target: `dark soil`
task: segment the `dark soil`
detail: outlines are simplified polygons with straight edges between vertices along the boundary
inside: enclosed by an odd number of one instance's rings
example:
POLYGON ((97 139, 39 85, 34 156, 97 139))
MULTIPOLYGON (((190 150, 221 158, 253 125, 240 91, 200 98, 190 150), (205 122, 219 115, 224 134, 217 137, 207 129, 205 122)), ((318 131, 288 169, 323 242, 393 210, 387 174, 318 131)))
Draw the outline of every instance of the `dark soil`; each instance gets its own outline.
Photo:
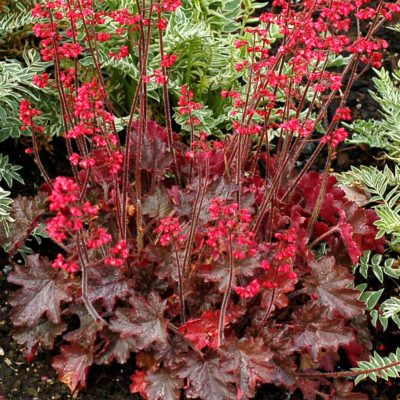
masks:
MULTIPOLYGON (((0 273, 0 400, 63 400, 72 399, 67 386, 58 381, 55 373, 51 366, 51 362, 54 352, 40 352, 33 363, 29 364, 20 351, 17 344, 11 337, 12 328, 9 319, 9 309, 8 299, 15 287, 6 282, 6 276, 10 269, 3 258, 0 262, 4 265, 0 273)), ((88 382, 89 390, 79 394, 78 400, 122 400, 139 398, 129 393, 130 376, 133 372, 133 365, 122 365, 114 364, 108 367, 101 367, 93 366, 90 371, 88 382)))

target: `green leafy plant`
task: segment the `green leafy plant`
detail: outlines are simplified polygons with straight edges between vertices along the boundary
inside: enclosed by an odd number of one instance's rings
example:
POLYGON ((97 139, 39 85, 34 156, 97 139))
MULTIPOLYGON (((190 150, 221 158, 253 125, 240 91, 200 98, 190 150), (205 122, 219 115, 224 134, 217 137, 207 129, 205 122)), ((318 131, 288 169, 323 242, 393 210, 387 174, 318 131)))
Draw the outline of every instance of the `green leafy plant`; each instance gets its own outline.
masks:
POLYGON ((0 154, 0 181, 3 180, 7 183, 8 187, 12 188, 13 181, 17 181, 23 184, 24 182, 23 178, 21 176, 17 171, 21 170, 23 168, 20 166, 14 165, 9 163, 9 157, 6 155, 0 154))
MULTIPOLYGON (((385 291, 385 287, 375 291, 367 290, 368 283, 362 283, 356 287, 361 293, 360 300, 365 302, 371 317, 371 324, 375 327, 380 323, 383 329, 387 330, 390 319, 400 327, 400 319, 395 310, 396 304, 400 303, 398 299, 391 297, 380 304, 378 308, 376 306, 381 299, 382 295, 385 291)), ((372 254, 371 251, 366 251, 360 259, 360 261, 353 270, 359 272, 368 281, 371 277, 370 272, 383 285, 386 278, 397 280, 400 278, 400 270, 398 261, 393 258, 387 258, 384 260, 381 254, 372 254)))
POLYGON ((10 234, 10 223, 14 222, 14 219, 10 216, 12 200, 10 197, 11 192, 3 190, 0 186, 0 223, 4 230, 6 234, 10 234))
POLYGON ((400 378, 400 348, 398 348, 395 353, 391 353, 386 357, 382 357, 376 352, 370 357, 369 361, 365 361, 359 362, 358 368, 354 368, 353 371, 359 373, 365 370, 365 373, 358 375, 355 380, 356 384, 363 380, 367 378, 371 379, 376 382, 378 378, 383 379, 387 381, 390 378, 400 378))
MULTIPOLYGON (((390 320, 400 328, 400 298, 390 295, 384 301, 387 279, 392 280, 394 285, 398 286, 397 281, 400 277, 399 260, 390 256, 400 253, 400 182, 399 178, 400 166, 400 90, 398 86, 400 81, 400 70, 390 73, 383 68, 379 70, 375 69, 376 76, 373 80, 375 87, 375 91, 370 91, 371 96, 380 105, 382 118, 378 120, 356 120, 351 125, 347 125, 353 132, 352 138, 347 141, 354 144, 365 144, 373 148, 381 149, 387 158, 394 162, 392 169, 387 165, 382 169, 372 166, 351 167, 350 171, 338 175, 338 180, 343 184, 352 188, 355 192, 367 194, 365 202, 371 205, 379 218, 375 223, 378 229, 377 238, 386 237, 388 245, 388 255, 384 256, 366 251, 354 269, 367 280, 356 287, 361 293, 360 299, 365 303, 371 317, 371 322, 374 327, 380 324, 384 331, 388 329, 390 320), (383 287, 377 290, 367 290, 373 276, 383 287)), ((376 381, 378 379, 398 378, 400 369, 400 348, 386 357, 381 357, 376 351, 369 361, 360 362, 354 371, 365 371, 365 373, 357 376, 356 383, 366 378, 376 381)), ((399 30, 400 26, 394 29, 399 30)))
POLYGON ((368 201, 374 208, 379 218, 375 223, 379 230, 377 238, 381 238, 385 235, 391 235, 391 247, 397 251, 400 243, 400 207, 399 203, 400 193, 400 174, 400 166, 396 165, 393 171, 387 166, 382 170, 376 167, 372 166, 351 167, 350 171, 341 174, 337 176, 340 182, 355 189, 359 189, 372 195, 368 201))
POLYGON ((9 42, 12 37, 19 36, 26 34, 30 34, 31 28, 35 22, 35 18, 32 16, 31 9, 34 3, 33 1, 29 0, 17 1, 19 0, 9 0, 0 6, 0 45, 4 45, 9 42))
MULTIPOLYGON (((382 171, 375 167, 363 166, 359 168, 352 167, 348 172, 338 175, 338 179, 341 183, 349 186, 360 193, 364 191, 370 195, 369 201, 379 218, 375 223, 378 229, 377 238, 387 237, 390 250, 395 253, 399 253, 400 233, 400 207, 397 201, 400 197, 399 178, 399 168, 396 164, 393 172, 387 165, 382 171)), ((385 332, 388 328, 390 320, 400 328, 400 298, 389 295, 385 300, 386 279, 395 280, 394 284, 398 285, 397 281, 400 277, 399 259, 391 257, 385 257, 380 254, 374 254, 370 251, 366 251, 360 259, 359 263, 355 266, 354 271, 359 273, 367 281, 356 286, 361 293, 360 300, 364 302, 371 317, 372 326, 377 327, 379 322, 385 332), (382 287, 376 290, 367 290, 373 277, 378 280, 382 287)), ((381 357, 376 351, 368 362, 360 362, 356 371, 368 371, 356 377, 356 383, 366 378, 376 381, 378 377, 385 379, 398 376, 399 367, 391 365, 399 360, 400 348, 397 348, 396 355, 392 353, 389 357, 381 357), (391 364, 390 368, 381 370, 384 366, 391 364), (378 373, 375 368, 380 368, 378 373)))
POLYGON ((18 119, 19 109, 19 104, 22 98, 28 98, 43 105, 43 112, 41 116, 42 121, 46 127, 45 133, 50 137, 61 132, 62 126, 59 119, 59 108, 55 97, 55 93, 50 89, 43 90, 39 88, 32 83, 32 79, 35 75, 43 73, 50 64, 42 61, 37 51, 33 49, 28 49, 23 54, 23 62, 13 59, 0 61, 0 142, 7 140, 9 138, 18 138, 22 135, 30 136, 29 131, 22 131, 20 120, 18 119))
POLYGON ((387 157, 398 163, 400 162, 400 90, 399 86, 400 80, 400 70, 390 73, 383 68, 379 70, 375 69, 376 77, 372 78, 376 89, 368 91, 380 107, 382 118, 378 120, 356 120, 348 127, 354 132, 349 142, 356 144, 366 144, 374 148, 378 148, 383 150, 387 157))
MULTIPOLYGON (((9 224, 15 221, 14 220, 11 215, 11 208, 12 200, 10 197, 10 192, 5 190, 0 186, 0 224, 7 238, 10 234, 10 228, 9 224)), ((24 183, 23 179, 18 172, 22 167, 21 166, 13 165, 9 163, 9 157, 2 154, 0 154, 0 182, 4 180, 9 188, 11 188, 13 184, 13 181, 17 181, 21 183, 24 183)))

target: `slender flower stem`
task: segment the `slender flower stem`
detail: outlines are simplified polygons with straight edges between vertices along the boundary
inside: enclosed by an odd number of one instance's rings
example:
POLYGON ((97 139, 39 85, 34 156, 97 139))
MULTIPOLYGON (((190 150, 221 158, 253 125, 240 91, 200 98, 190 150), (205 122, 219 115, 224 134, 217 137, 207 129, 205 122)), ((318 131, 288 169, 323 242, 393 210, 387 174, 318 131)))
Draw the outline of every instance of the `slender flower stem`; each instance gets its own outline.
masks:
MULTIPOLYGON (((209 163, 207 159, 205 169, 205 173, 204 182, 202 178, 201 180, 201 175, 199 175, 199 187, 197 193, 195 202, 193 208, 190 228, 189 235, 188 239, 186 243, 185 250, 183 265, 183 271, 185 274, 190 261, 192 253, 195 234, 197 228, 199 223, 200 214, 203 206, 204 198, 206 193, 208 181, 209 167, 209 163)), ((198 161, 199 171, 201 171, 200 167, 200 163, 198 161)))
POLYGON ((321 187, 318 194, 317 200, 310 218, 307 230, 308 237, 311 237, 316 222, 320 212, 324 200, 328 184, 329 172, 332 157, 333 149, 332 145, 329 146, 328 154, 325 167, 322 178, 322 182, 321 187))
POLYGON ((51 189, 53 189, 53 185, 52 181, 42 163, 40 157, 39 153, 39 149, 37 141, 36 134, 34 131, 34 128, 32 128, 32 138, 33 150, 35 157, 35 161, 44 179, 51 189))
POLYGON ((228 249, 229 265, 229 274, 227 286, 223 299, 222 303, 221 308, 218 327, 219 337, 218 342, 219 340, 218 347, 219 347, 223 344, 224 338, 224 331, 227 308, 231 292, 234 279, 234 267, 232 250, 232 242, 231 233, 229 230, 228 235, 228 241, 229 245, 228 249))
MULTIPOLYGON (((99 61, 96 56, 94 48, 92 43, 91 36, 88 29, 81 3, 81 0, 77 0, 77 4, 80 12, 82 16, 82 22, 85 33, 87 43, 89 47, 90 54, 95 66, 96 73, 103 90, 108 108, 111 113, 112 107, 105 84, 99 61)), ((118 137, 116 127, 113 119, 111 125, 113 132, 116 138, 118 137)))
POLYGON ((82 274, 81 279, 82 299, 89 314, 98 324, 107 325, 107 323, 98 313, 90 301, 88 294, 88 274, 87 265, 88 259, 85 245, 84 241, 79 232, 77 234, 77 247, 79 259, 80 261, 82 274))
MULTIPOLYGON (((166 124, 168 145, 172 155, 175 174, 176 174, 179 182, 180 182, 180 174, 177 162, 173 136, 171 116, 170 113, 170 107, 168 89, 168 81, 163 83, 163 92, 164 108, 164 112, 166 124)), ((159 28, 159 45, 161 58, 164 54, 163 31, 159 28)), ((167 77, 167 68, 164 66, 162 66, 162 74, 167 77)), ((160 24, 161 18, 161 13, 158 16, 158 21, 160 24)))
MULTIPOLYGON (((148 54, 150 45, 151 31, 151 24, 148 28, 146 37, 146 41, 142 24, 140 27, 139 50, 139 66, 140 74, 130 112, 127 128, 124 156, 123 167, 121 197, 121 222, 123 237, 125 241, 127 237, 127 212, 126 214, 128 195, 128 186, 129 168, 131 152, 131 136, 133 132, 132 128, 134 120, 134 116, 139 100, 143 101, 143 89, 146 87, 143 78, 146 73, 148 54)), ((141 184, 136 181, 136 206, 139 206, 139 210, 141 213, 141 194, 138 193, 137 188, 141 191, 141 184)), ((151 20, 153 7, 153 0, 151 0, 149 16, 149 20, 151 20)), ((142 9, 138 0, 136 2, 139 13, 141 13, 142 9)), ((142 141, 138 136, 137 141, 137 147, 141 146, 142 141)), ((137 166, 135 163, 135 180, 137 177, 137 166)), ((141 149, 137 149, 136 157, 138 157, 138 152, 141 153, 141 149)), ((139 131, 142 129, 140 121, 139 122, 139 131)), ((139 163, 139 170, 140 168, 140 161, 139 163)))
POLYGON ((328 231, 321 235, 312 242, 309 246, 310 249, 314 247, 326 238, 330 236, 333 233, 338 231, 339 230, 338 226, 334 226, 334 227, 328 230, 328 231))
POLYGON ((182 267, 179 258, 179 256, 175 240, 173 240, 173 246, 176 259, 178 274, 178 286, 180 313, 181 324, 184 325, 186 321, 185 312, 184 291, 184 284, 183 280, 182 267))

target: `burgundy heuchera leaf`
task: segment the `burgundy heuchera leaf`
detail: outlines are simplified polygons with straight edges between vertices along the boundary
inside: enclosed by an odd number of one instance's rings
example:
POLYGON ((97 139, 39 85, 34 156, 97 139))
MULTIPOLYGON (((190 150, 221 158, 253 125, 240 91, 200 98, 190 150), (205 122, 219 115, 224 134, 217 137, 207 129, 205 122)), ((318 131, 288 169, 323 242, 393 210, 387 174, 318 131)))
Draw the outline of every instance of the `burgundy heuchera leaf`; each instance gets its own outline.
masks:
POLYGON ((133 295, 129 300, 132 308, 116 308, 115 316, 110 322, 110 329, 115 332, 120 333, 122 339, 133 335, 136 339, 138 350, 144 349, 154 343, 167 345, 167 321, 163 316, 165 305, 156 293, 150 293, 147 300, 141 296, 133 295))
POLYGON ((104 346, 101 350, 95 357, 95 364, 109 364, 115 360, 119 363, 122 364, 127 362, 132 352, 137 351, 137 346, 135 337, 121 337, 118 333, 111 332, 106 329, 101 332, 100 335, 104 342, 104 346))
POLYGON ((198 398, 206 400, 231 400, 236 398, 236 391, 233 384, 235 380, 233 375, 223 370, 219 356, 215 352, 210 352, 201 359, 196 353, 191 353, 192 355, 187 361, 184 368, 178 369, 178 375, 182 378, 187 378, 187 385, 186 394, 187 398, 198 398))
POLYGON ((90 315, 84 306, 79 306, 75 305, 70 307, 67 311, 68 314, 74 314, 78 316, 80 321, 80 327, 63 335, 64 340, 84 347, 93 345, 97 337, 97 333, 101 328, 94 318, 90 315))
POLYGON ((238 383, 239 399, 251 398, 254 396, 257 383, 267 383, 271 382, 274 375, 274 365, 270 362, 274 354, 270 350, 266 349, 261 338, 244 338, 240 340, 234 338, 228 339, 222 349, 224 361, 223 368, 228 372, 234 374, 238 383))
MULTIPOLYGON (((179 328, 179 332, 184 335, 184 337, 188 339, 195 344, 198 349, 201 350, 207 346, 212 349, 218 349, 218 326, 220 314, 220 310, 217 311, 208 311, 204 312, 200 318, 190 320, 184 325, 179 328)), ((225 322, 226 323, 228 322, 227 318, 225 322)))
POLYGON ((300 349, 305 349, 309 351, 314 361, 317 361, 319 354, 322 349, 327 350, 338 350, 339 346, 348 344, 353 341, 355 336, 352 329, 345 326, 345 319, 335 318, 329 318, 327 308, 314 303, 313 305, 309 303, 294 313, 293 317, 294 327, 291 334, 296 346, 300 349))
POLYGON ((16 292, 11 298, 10 303, 13 307, 11 314, 12 322, 17 326, 25 325, 32 326, 38 323, 44 313, 50 321, 56 324, 61 323, 61 316, 60 303, 63 301, 69 301, 72 299, 69 291, 70 282, 68 279, 68 275, 65 271, 52 268, 47 258, 42 258, 38 254, 27 257, 26 266, 15 265, 15 270, 8 276, 8 281, 24 287, 16 292))
POLYGON ((125 277, 123 275, 120 269, 114 268, 101 264, 88 269, 88 294, 89 298, 92 303, 99 301, 104 305, 108 312, 113 312, 116 301, 119 299, 124 300, 129 294, 131 285, 131 281, 125 277))
POLYGON ((347 287, 354 281, 353 275, 345 268, 336 264, 334 257, 325 257, 317 261, 311 262, 310 265, 312 272, 311 278, 307 280, 305 284, 309 291, 310 295, 318 297, 319 302, 327 307, 329 316, 341 315, 346 318, 352 318, 364 312, 364 305, 358 300, 359 296, 359 291, 347 287))
POLYGON ((9 242, 10 254, 12 254, 22 246, 28 237, 37 226, 39 222, 40 216, 43 212, 45 208, 46 196, 42 193, 41 193, 33 197, 27 197, 19 196, 13 200, 11 216, 14 220, 10 235, 4 234, 0 229, 0 245, 3 245, 9 242))
POLYGON ((57 336, 62 334, 66 330, 67 326, 63 323, 55 324, 47 320, 43 320, 33 327, 25 327, 16 328, 12 333, 13 337, 19 344, 23 346, 23 353, 30 363, 36 355, 39 347, 46 349, 52 349, 54 345, 54 341, 57 336))
POLYGON ((166 368, 163 368, 157 371, 148 373, 145 379, 147 384, 145 389, 149 399, 154 400, 178 400, 180 397, 180 390, 183 385, 183 380, 178 377, 176 373, 170 369, 166 368))
POLYGON ((160 348, 156 348, 156 352, 155 357, 158 361, 163 363, 163 365, 171 368, 175 368, 181 365, 185 362, 185 358, 189 350, 188 343, 182 339, 181 335, 176 335, 168 337, 168 345, 160 348))
POLYGON ((61 346, 61 354, 53 358, 52 365, 57 372, 59 376, 60 381, 66 384, 74 395, 82 389, 86 387, 86 381, 89 370, 93 360, 92 348, 85 348, 75 345, 71 345, 69 346, 61 346))

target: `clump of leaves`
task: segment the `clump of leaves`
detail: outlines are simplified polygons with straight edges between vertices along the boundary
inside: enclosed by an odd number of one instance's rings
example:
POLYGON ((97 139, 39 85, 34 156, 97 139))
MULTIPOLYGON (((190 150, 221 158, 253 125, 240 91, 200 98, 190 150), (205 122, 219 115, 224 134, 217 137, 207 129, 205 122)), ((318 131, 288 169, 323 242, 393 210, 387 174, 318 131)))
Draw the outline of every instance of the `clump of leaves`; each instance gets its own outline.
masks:
MULTIPOLYGON (((306 227, 316 200, 309 188, 318 188, 321 178, 314 172, 304 178, 299 188, 274 221, 274 231, 290 237, 295 255, 285 256, 289 238, 257 243, 257 254, 244 260, 232 256, 233 249, 218 248, 218 256, 215 260, 215 249, 205 246, 193 249, 190 265, 184 268, 185 249, 173 239, 168 246, 146 239, 141 255, 129 254, 126 267, 116 269, 100 261, 86 265, 88 299, 102 319, 95 320, 85 306, 82 289, 85 277, 56 269, 48 259, 34 255, 28 256, 26 265, 17 267, 9 276, 9 282, 23 286, 11 299, 14 336, 23 347, 26 356, 31 360, 40 348, 52 348, 56 337, 62 336, 64 344, 59 355, 54 358, 53 365, 62 380, 75 392, 85 387, 88 370, 92 364, 125 363, 133 353, 147 352, 150 362, 133 376, 132 390, 152 399, 162 399, 162 393, 168 393, 168 398, 177 399, 185 381, 187 396, 221 399, 236 396, 236 391, 249 398, 253 397, 258 383, 271 383, 305 391, 306 387, 298 375, 299 370, 320 369, 330 371, 337 359, 337 350, 357 340, 356 330, 349 325, 349 320, 363 315, 364 307, 359 300, 359 290, 347 288, 353 281, 351 258, 372 245, 365 237, 374 237, 376 231, 364 211, 348 200, 332 179, 322 209, 333 203, 335 207, 327 220, 321 219, 318 235, 340 224, 343 230, 354 232, 346 237, 339 233, 330 239, 328 253, 318 261, 309 248, 306 227), (239 294, 231 293, 223 326, 225 339, 220 338, 220 304, 229 284, 228 276, 233 267, 231 286, 234 290, 256 280, 261 286, 245 300, 239 294), (185 323, 179 327, 179 300, 173 288, 179 286, 179 268, 183 270, 185 284, 183 291, 185 323), (71 323, 70 315, 79 316, 79 324, 71 323), (340 211, 345 209, 345 219, 341 221, 340 211)), ((192 199, 196 194, 195 187, 158 189, 142 203, 147 214, 158 220, 166 213, 180 215, 181 221, 190 221, 194 212, 202 213, 194 238, 195 243, 207 243, 210 239, 213 223, 206 206, 217 190, 223 198, 233 199, 238 189, 225 187, 222 177, 217 175, 201 189, 204 194, 204 204, 198 211, 192 199)), ((246 199, 247 208, 257 208, 257 199, 252 195, 246 199)), ((326 382, 322 378, 317 384, 324 386, 326 382)), ((108 218, 103 211, 99 218, 108 218)), ((144 236, 152 238, 151 231, 144 236)))

